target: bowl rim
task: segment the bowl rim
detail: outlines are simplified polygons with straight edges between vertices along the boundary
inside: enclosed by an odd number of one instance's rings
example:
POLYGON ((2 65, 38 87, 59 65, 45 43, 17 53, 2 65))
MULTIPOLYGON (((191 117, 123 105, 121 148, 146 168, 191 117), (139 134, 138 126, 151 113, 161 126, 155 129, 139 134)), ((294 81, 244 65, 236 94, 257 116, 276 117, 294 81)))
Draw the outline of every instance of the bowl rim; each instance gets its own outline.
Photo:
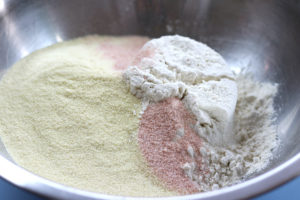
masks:
MULTIPOLYGON (((32 173, 8 160, 1 155, 0 156, 0 177, 1 177, 10 183, 22 189, 41 196, 62 200, 72 199, 75 200, 83 199, 92 200, 112 199, 117 200, 125 200, 133 199, 131 200, 151 199, 146 197, 128 197, 109 195, 93 192, 86 191, 63 185, 46 179, 32 173)), ((278 186, 300 175, 300 152, 288 160, 276 167, 258 176, 244 182, 228 187, 213 191, 188 195, 182 196, 150 198, 159 200, 164 199, 170 200, 189 199, 194 200, 199 199, 203 200, 226 199, 240 199, 249 198, 261 194, 278 186)))

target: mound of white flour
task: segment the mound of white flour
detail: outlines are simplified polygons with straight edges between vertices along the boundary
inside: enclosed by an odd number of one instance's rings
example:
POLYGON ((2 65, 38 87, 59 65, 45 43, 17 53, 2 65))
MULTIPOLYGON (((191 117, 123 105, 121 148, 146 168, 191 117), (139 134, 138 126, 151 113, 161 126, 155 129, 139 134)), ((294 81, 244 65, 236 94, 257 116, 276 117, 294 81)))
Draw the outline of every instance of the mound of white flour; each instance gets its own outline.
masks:
POLYGON ((123 77, 130 87, 131 93, 137 97, 152 101, 159 101, 171 97, 177 97, 183 100, 185 104, 197 118, 197 123, 196 128, 199 135, 204 138, 210 143, 220 146, 225 146, 234 142, 231 127, 237 99, 237 88, 233 74, 221 56, 216 52, 207 46, 192 39, 180 36, 164 36, 158 39, 154 39, 146 43, 139 53, 146 56, 140 58, 136 66, 129 67, 125 72, 123 77))
MULTIPOLYGON (((154 39, 145 44, 140 53, 135 65, 128 68, 123 77, 129 86, 131 93, 146 102, 156 102, 171 97, 177 97, 183 100, 186 106, 197 117, 197 123, 194 128, 203 140, 203 147, 199 148, 200 155, 195 154, 195 149, 192 153, 197 160, 200 156, 203 162, 200 172, 195 162, 185 163, 182 167, 187 176, 191 178, 199 187, 199 191, 209 191, 234 184, 246 177, 265 168, 272 157, 272 150, 278 146, 276 129, 273 122, 274 111, 273 106, 273 99, 277 92, 277 86, 269 83, 259 83, 245 73, 235 75, 226 64, 223 58, 216 52, 207 46, 194 40, 180 36, 164 36, 158 39, 154 39)), ((187 153, 191 153, 191 149, 187 149, 187 153)))

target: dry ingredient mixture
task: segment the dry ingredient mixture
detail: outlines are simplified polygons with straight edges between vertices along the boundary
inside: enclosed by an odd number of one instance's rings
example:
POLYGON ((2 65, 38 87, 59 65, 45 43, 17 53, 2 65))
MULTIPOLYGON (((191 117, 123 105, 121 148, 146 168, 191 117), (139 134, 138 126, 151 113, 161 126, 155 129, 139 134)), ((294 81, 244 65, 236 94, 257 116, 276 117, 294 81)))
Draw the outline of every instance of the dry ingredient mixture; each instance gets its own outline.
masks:
POLYGON ((278 146, 276 128, 274 124, 273 99, 277 91, 276 84, 256 82, 248 73, 234 74, 220 55, 209 47, 192 39, 180 36, 167 36, 151 40, 147 38, 134 36, 121 37, 88 36, 66 42, 60 43, 33 53, 15 64, 3 77, 0 83, 0 136, 7 150, 17 164, 39 175, 63 184, 86 190, 124 196, 168 196, 213 190, 232 185, 265 168, 272 157, 272 150, 278 146))

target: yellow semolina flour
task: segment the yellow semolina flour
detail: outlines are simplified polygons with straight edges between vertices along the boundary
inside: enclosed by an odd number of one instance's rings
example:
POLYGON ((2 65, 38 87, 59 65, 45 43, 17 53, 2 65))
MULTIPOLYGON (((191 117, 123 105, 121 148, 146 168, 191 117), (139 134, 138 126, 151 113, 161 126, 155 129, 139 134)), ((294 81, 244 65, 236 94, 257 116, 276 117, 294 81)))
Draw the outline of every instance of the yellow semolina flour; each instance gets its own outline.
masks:
POLYGON ((59 183, 90 191, 129 196, 162 196, 177 195, 173 192, 168 190, 149 172, 139 151, 136 136, 138 129, 139 121, 138 114, 141 110, 141 102, 129 92, 122 80, 120 73, 113 70, 114 60, 104 57, 98 47, 102 40, 115 40, 120 42, 131 39, 126 37, 114 38, 94 36, 91 36, 61 43, 38 51, 21 60, 6 73, 0 83, 0 136, 7 150, 17 164, 34 173, 59 183))

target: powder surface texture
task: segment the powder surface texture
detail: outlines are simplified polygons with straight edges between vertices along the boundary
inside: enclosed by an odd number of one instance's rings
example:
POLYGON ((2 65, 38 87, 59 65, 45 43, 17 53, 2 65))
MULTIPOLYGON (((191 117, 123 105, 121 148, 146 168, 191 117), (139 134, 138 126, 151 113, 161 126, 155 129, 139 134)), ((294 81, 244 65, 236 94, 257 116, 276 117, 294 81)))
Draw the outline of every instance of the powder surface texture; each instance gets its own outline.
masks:
MULTIPOLYGON (((265 168, 272 157, 272 149, 277 147, 276 130, 272 117, 274 113, 273 104, 273 99, 277 92, 276 85, 258 82, 243 73, 238 75, 233 74, 220 55, 208 47, 193 40, 179 36, 166 36, 147 42, 142 49, 139 58, 137 63, 126 70, 123 76, 129 87, 132 94, 142 99, 145 104, 150 104, 143 115, 140 130, 139 144, 150 167, 154 168, 154 172, 171 187, 173 183, 172 178, 185 173, 185 177, 190 179, 190 183, 183 179, 181 183, 176 182, 173 187, 182 192, 208 191, 232 185, 265 168), (178 117, 169 113, 176 112, 169 108, 167 102, 169 97, 176 97, 182 100, 185 106, 195 116, 196 124, 191 122, 190 126, 197 133, 199 138, 198 145, 194 144, 189 147, 187 151, 181 151, 182 155, 176 155, 177 162, 171 162, 173 154, 170 146, 185 149, 191 138, 182 138, 184 142, 174 140, 170 142, 170 135, 174 135, 175 130, 181 135, 183 131, 175 128, 167 129, 167 124, 177 123, 178 117), (189 152, 197 162, 184 158, 184 153, 189 152), (160 102, 155 105, 150 102, 160 102), (161 130, 156 127, 164 126, 161 130), (164 114, 160 115, 158 110, 164 114)), ((184 126, 185 122, 181 122, 176 127, 184 126)))
POLYGON ((277 92, 277 85, 269 83, 261 83, 253 79, 249 73, 240 73, 236 79, 238 87, 238 99, 234 117, 233 134, 237 142, 236 144, 228 147, 216 147, 204 141, 200 150, 203 161, 203 170, 208 171, 203 177, 202 174, 195 173, 202 191, 206 191, 218 189, 222 187, 226 187, 240 182, 250 176, 264 169, 269 163, 273 156, 272 151, 278 147, 277 133, 274 118, 273 100, 277 92))
POLYGON ((99 46, 100 51, 103 51, 104 56, 105 56, 115 61, 114 68, 114 69, 119 70, 125 70, 133 61, 137 56, 137 54, 141 48, 149 39, 145 37, 131 36, 127 36, 126 40, 122 39, 114 38, 116 39, 110 39, 109 37, 101 42, 100 47, 99 46))
POLYGON ((168 196, 214 190, 232 185, 241 181, 265 168, 272 157, 272 150, 278 146, 276 130, 274 119, 273 99, 277 91, 277 85, 255 81, 248 73, 234 74, 220 55, 206 45, 181 36, 167 36, 147 42, 140 51, 136 52, 148 39, 144 37, 109 37, 89 36, 58 44, 38 51, 15 64, 3 77, 0 83, 0 136, 8 152, 17 164, 39 175, 60 183, 82 189, 109 194, 128 196, 168 196), (132 66, 122 75, 123 71, 130 62, 132 66))
MULTIPOLYGON (((95 36, 92 36, 62 43, 36 52, 18 62, 4 76, 0 83, 0 134, 6 148, 16 163, 25 168, 37 174, 59 183, 90 191, 95 191, 109 194, 131 196, 162 196, 175 195, 176 193, 165 189, 153 175, 147 169, 138 147, 137 138, 139 119, 137 113, 141 112, 141 104, 140 100, 131 95, 123 82, 120 74, 115 72, 112 68, 115 64, 115 60, 108 59, 99 48, 102 41, 108 39, 95 36)), ((135 42, 129 38, 122 39, 135 42)))
POLYGON ((123 76, 130 88, 131 93, 139 98, 156 102, 171 97, 176 97, 183 100, 186 106, 197 118, 197 123, 195 127, 199 135, 212 144, 222 146, 230 144, 234 142, 231 128, 237 97, 237 88, 233 74, 221 56, 216 52, 204 44, 188 38, 180 36, 165 36, 147 42, 139 53, 146 56, 142 58, 139 58, 140 62, 126 70, 123 76))
POLYGON ((232 133, 237 141, 234 145, 226 147, 218 147, 204 141, 192 131, 195 120, 182 106, 182 102, 177 99, 168 99, 158 103, 149 105, 142 116, 139 134, 139 141, 140 147, 149 165, 158 177, 166 183, 169 188, 174 188, 182 193, 192 193, 202 191, 209 191, 232 185, 240 182, 250 176, 264 169, 272 158, 272 150, 277 148, 278 144, 277 138, 276 127, 274 124, 274 117, 273 100, 277 92, 277 86, 269 83, 260 83, 256 81, 248 74, 241 74, 237 75, 236 79, 238 87, 238 99, 234 117, 232 133))
POLYGON ((196 123, 195 117, 187 111, 183 104, 183 102, 175 98, 171 98, 155 104, 150 104, 142 116, 138 137, 141 150, 150 167, 155 172, 153 173, 164 181, 170 189, 178 191, 183 194, 194 193, 199 191, 198 185, 193 182, 191 170, 189 176, 191 177, 186 176, 182 167, 185 163, 189 163, 194 166, 194 170, 200 173, 202 161, 201 156, 195 156, 200 154, 199 150, 201 146, 202 142, 200 138, 191 127, 196 123))

